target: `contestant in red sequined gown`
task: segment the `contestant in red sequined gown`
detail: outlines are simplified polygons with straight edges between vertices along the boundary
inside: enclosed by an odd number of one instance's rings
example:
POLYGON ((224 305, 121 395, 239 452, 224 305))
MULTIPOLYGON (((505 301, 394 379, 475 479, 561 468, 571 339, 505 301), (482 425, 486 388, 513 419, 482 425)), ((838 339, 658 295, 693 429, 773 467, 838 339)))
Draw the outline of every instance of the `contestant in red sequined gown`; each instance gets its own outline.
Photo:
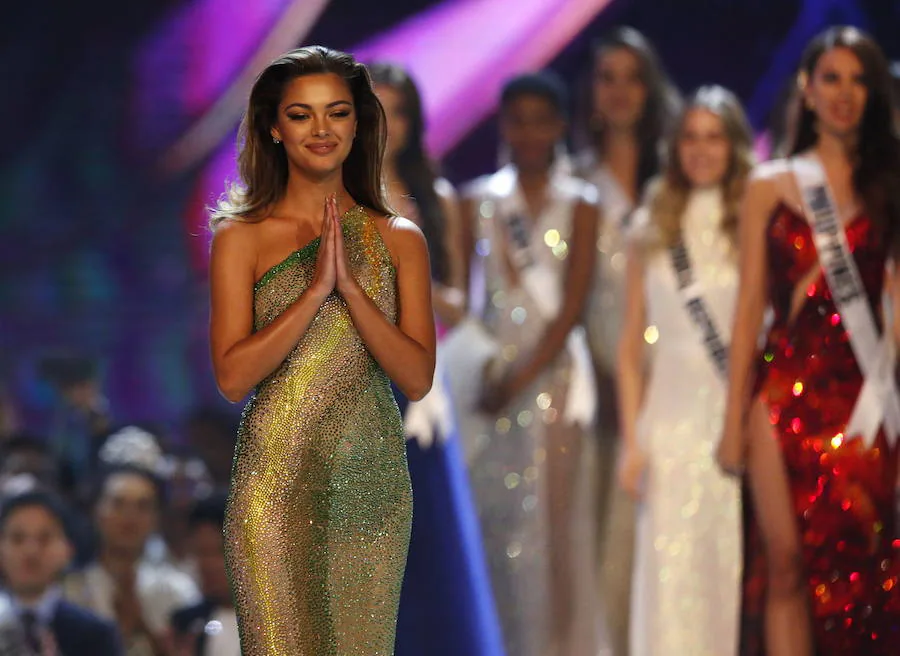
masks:
MULTIPOLYGON (((897 547, 894 505, 897 454, 880 431, 871 451, 858 439, 845 439, 843 434, 863 381, 847 335, 822 274, 807 288, 806 297, 795 319, 789 324, 792 291, 818 261, 808 221, 782 204, 776 211, 767 230, 770 298, 775 317, 758 364, 757 395, 764 402, 787 469, 799 531, 813 621, 814 640, 820 654, 851 655, 900 654, 897 547), (896 639, 879 646, 872 634, 883 637, 892 632, 896 639)), ((762 610, 766 585, 764 556, 752 512, 748 512, 743 636, 744 654, 763 654, 762 610)), ((847 238, 871 304, 879 317, 886 253, 869 216, 860 214, 847 224, 847 238)))
MULTIPOLYGON (((894 495, 897 482, 897 452, 882 427, 871 444, 845 432, 864 381, 846 327, 826 284, 791 163, 782 160, 761 165, 751 177, 741 217, 741 284, 731 347, 728 405, 724 431, 717 455, 721 467, 737 473, 746 464, 746 535, 742 652, 745 656, 883 656, 900 653, 900 591, 894 495), (766 307, 774 312, 761 353, 757 339, 766 307)), ((900 143, 892 127, 890 80, 886 59, 875 42, 854 28, 836 27, 817 37, 807 48, 800 66, 798 102, 791 152, 803 158, 819 158, 878 332, 883 330, 882 294, 889 251, 896 252, 900 229, 900 143)), ((900 298, 895 292, 893 304, 895 325, 900 298)))

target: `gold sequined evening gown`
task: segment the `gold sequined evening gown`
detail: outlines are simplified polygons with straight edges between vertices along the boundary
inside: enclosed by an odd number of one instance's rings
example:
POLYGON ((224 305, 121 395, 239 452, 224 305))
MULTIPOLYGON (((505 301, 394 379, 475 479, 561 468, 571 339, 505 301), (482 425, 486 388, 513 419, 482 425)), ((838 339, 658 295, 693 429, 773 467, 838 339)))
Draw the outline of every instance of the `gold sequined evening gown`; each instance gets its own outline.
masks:
MULTIPOLYGON (((303 338, 278 369, 260 383, 244 411, 238 436, 225 529, 227 560, 239 622, 242 652, 246 656, 376 656, 393 654, 397 609, 410 533, 412 499, 401 419, 386 375, 365 347, 340 296, 333 292, 324 302, 303 338)), ((389 253, 374 222, 360 206, 349 210, 341 220, 351 271, 370 298, 394 322, 397 314, 395 272, 389 253)), ((254 287, 255 331, 272 322, 302 294, 314 276, 318 238, 270 269, 254 287)))

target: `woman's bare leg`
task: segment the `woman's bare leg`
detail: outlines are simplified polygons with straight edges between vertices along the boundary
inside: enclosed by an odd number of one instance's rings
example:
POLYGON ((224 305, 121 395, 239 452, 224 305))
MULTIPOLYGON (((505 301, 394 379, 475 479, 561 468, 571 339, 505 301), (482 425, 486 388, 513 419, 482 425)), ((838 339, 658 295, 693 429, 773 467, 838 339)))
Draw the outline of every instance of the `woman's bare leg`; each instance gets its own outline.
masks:
POLYGON ((792 503, 787 473, 779 446, 771 430, 766 406, 758 400, 751 410, 748 429, 750 446, 748 460, 749 485, 765 550, 767 573, 767 592, 765 604, 765 639, 768 656, 810 656, 812 652, 811 626, 800 538, 792 503))

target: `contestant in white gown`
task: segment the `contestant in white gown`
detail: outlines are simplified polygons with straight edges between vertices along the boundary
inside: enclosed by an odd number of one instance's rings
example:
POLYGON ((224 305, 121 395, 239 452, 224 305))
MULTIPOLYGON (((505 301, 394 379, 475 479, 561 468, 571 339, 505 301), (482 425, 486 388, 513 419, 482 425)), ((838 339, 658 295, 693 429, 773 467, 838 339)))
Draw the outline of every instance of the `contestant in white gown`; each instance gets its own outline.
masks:
POLYGON ((634 506, 630 498, 615 485, 614 476, 619 440, 615 390, 615 370, 624 303, 625 258, 623 236, 646 183, 659 173, 662 138, 677 117, 680 100, 674 87, 668 80, 651 43, 633 28, 619 28, 601 38, 593 53, 589 113, 583 118, 575 137, 584 142, 575 164, 579 175, 597 187, 600 207, 595 275, 586 320, 599 390, 598 424, 597 517, 599 587, 611 649, 616 656, 627 656, 628 614, 634 539, 634 506))
POLYGON ((479 406, 470 413, 481 421, 465 423, 469 469, 507 654, 511 656, 594 656, 598 655, 600 615, 595 599, 593 536, 593 445, 591 435, 596 396, 586 335, 580 324, 592 274, 596 228, 595 190, 554 164, 555 146, 565 133, 563 87, 556 78, 543 74, 518 77, 504 87, 500 113, 501 129, 513 163, 469 186, 466 195, 477 261, 470 304, 474 317, 497 344, 488 367, 472 366, 465 372, 465 358, 477 348, 473 340, 459 340, 457 355, 447 354, 456 389, 469 388, 485 375, 479 406))
POLYGON ((671 143, 669 165, 661 181, 650 191, 647 205, 636 212, 628 248, 626 310, 619 364, 620 412, 624 444, 619 474, 621 485, 639 499, 630 623, 631 656, 682 654, 693 656, 732 656, 737 651, 742 541, 739 484, 720 473, 713 457, 722 426, 726 393, 727 348, 738 284, 736 240, 737 207, 751 163, 749 127, 736 97, 718 86, 700 89, 691 100, 671 143))

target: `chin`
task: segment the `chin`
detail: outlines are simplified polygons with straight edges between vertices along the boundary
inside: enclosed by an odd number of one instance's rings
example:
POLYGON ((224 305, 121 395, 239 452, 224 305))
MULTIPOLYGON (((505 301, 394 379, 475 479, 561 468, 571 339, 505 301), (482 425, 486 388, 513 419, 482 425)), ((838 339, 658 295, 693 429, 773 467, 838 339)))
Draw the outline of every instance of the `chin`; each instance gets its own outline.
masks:
POLYGON ((336 157, 326 160, 322 160, 315 162, 305 162, 298 168, 304 173, 310 177, 315 178, 320 178, 327 177, 341 170, 343 160, 336 157))

